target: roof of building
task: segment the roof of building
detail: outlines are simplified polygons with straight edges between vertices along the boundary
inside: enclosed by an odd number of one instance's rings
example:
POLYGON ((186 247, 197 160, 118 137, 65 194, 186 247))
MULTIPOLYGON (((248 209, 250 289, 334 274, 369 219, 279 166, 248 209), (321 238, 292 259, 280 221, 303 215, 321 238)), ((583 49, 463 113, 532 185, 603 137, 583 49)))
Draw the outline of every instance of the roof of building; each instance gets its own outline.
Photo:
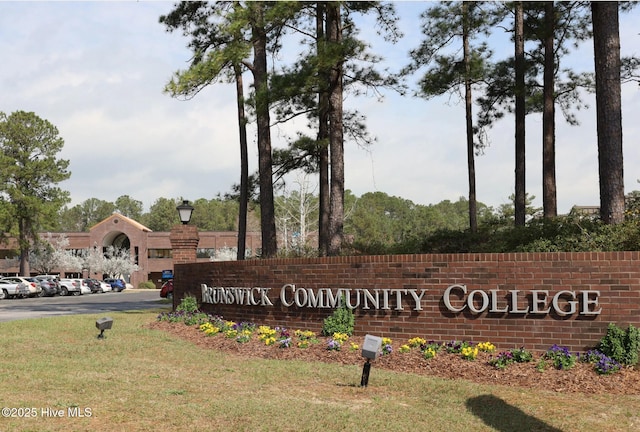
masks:
POLYGON ((142 231, 148 232, 152 232, 152 230, 140 223, 119 213, 113 213, 112 215, 91 227, 90 231, 94 230, 97 226, 111 222, 113 219, 118 218, 122 219, 125 222, 132 225, 138 229, 142 231))

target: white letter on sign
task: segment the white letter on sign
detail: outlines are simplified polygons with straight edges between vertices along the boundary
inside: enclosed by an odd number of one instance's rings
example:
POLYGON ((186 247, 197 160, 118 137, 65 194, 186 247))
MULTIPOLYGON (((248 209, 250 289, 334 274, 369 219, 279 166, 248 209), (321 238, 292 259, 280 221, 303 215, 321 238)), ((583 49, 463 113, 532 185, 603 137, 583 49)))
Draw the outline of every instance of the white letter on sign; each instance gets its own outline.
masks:
POLYGON ((292 306, 294 302, 292 301, 288 302, 286 298, 286 293, 287 289, 290 289, 293 293, 295 290, 295 285, 291 284, 285 284, 281 289, 280 295, 280 299, 282 303, 285 307, 290 307, 292 306))
POLYGON ((460 308, 455 308, 451 305, 450 298, 450 293, 455 289, 462 291, 463 296, 466 295, 467 289, 465 285, 452 285, 445 290, 443 297, 443 301, 448 310, 452 312, 457 313, 464 311, 464 306, 460 308))

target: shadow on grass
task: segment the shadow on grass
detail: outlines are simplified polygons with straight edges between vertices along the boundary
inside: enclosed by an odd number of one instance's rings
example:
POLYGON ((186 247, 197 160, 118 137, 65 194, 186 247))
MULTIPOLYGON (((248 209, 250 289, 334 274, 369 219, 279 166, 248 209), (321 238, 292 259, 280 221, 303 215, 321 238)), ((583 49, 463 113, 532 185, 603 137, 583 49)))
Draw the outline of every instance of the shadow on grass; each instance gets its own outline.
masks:
POLYGON ((520 431, 555 432, 562 432, 562 431, 532 416, 496 397, 492 395, 483 395, 466 400, 467 408, 487 425, 499 431, 506 432, 520 431))

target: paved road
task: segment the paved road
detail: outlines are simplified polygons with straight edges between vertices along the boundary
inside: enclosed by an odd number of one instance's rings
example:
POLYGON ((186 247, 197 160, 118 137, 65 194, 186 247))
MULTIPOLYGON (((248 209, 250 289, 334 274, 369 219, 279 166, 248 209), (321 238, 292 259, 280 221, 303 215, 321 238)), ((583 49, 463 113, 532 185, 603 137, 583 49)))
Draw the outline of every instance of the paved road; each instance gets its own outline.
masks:
POLYGON ((80 296, 49 297, 18 299, 8 299, 0 300, 0 322, 23 319, 76 314, 90 314, 117 311, 163 308, 170 309, 170 305, 164 300, 160 299, 158 290, 126 290, 120 293, 112 292, 101 294, 87 294, 80 296))

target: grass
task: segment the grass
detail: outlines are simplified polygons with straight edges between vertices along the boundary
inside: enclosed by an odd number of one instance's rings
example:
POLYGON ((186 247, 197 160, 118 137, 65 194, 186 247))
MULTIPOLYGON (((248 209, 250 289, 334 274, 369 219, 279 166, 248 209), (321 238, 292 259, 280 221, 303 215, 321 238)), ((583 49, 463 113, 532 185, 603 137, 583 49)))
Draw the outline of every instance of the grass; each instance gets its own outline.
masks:
POLYGON ((94 321, 105 315, 80 315, 0 323, 0 406, 17 408, 35 408, 35 418, 0 418, 0 431, 156 431, 160 429, 175 431, 366 431, 373 430, 396 431, 418 430, 441 431, 569 431, 588 430, 611 431, 638 430, 640 426, 640 396, 581 395, 531 391, 523 388, 492 386, 384 371, 373 366, 367 389, 359 387, 361 372, 360 367, 293 361, 244 359, 226 353, 203 349, 159 331, 147 329, 146 324, 155 321, 157 311, 110 313, 115 322, 103 341, 98 339, 94 321), (54 410, 62 410, 64 417, 50 417, 54 410), (83 417, 69 417, 69 407, 73 413, 84 413, 83 417))

